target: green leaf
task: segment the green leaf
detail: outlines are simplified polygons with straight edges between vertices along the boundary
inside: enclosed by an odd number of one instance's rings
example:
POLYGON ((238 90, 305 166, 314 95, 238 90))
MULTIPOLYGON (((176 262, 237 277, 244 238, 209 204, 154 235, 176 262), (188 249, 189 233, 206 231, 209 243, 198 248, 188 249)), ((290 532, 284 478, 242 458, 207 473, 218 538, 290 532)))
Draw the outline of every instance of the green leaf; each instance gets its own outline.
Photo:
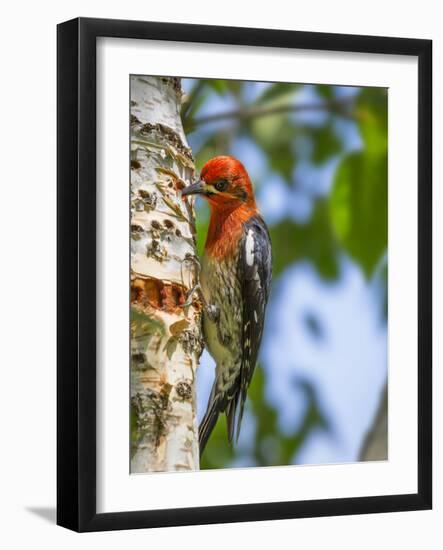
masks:
POLYGON ((356 108, 357 115, 359 122, 359 127, 365 146, 366 153, 371 156, 384 154, 386 152, 388 143, 388 102, 387 89, 383 88, 364 88, 360 94, 357 101, 356 108))
POLYGON ((185 133, 191 133, 194 129, 194 119, 198 112, 205 102, 208 96, 207 92, 200 92, 192 101, 189 105, 186 106, 186 110, 182 110, 182 120, 183 126, 185 133))
POLYGON ((364 88, 357 99, 357 116, 364 146, 362 151, 352 153, 344 158, 337 170, 330 200, 331 216, 336 234, 342 245, 352 258, 360 264, 368 279, 387 248, 387 231, 388 227, 387 212, 388 183, 387 178, 387 147, 388 143, 387 90, 383 88, 364 88))
POLYGON ((269 153, 269 158, 268 158, 271 168, 281 175, 287 183, 291 183, 293 178, 292 177, 296 162, 296 157, 289 141, 284 144, 280 145, 280 147, 272 149, 269 153))
POLYGON ((298 130, 294 123, 289 119, 287 114, 275 114, 256 118, 251 120, 249 125, 251 137, 255 142, 263 151, 269 163, 269 166, 283 177, 287 183, 292 183, 292 176, 297 160, 294 144, 296 136, 298 135, 298 130))
POLYGON ((242 94, 244 83, 243 81, 233 80, 223 80, 224 84, 229 92, 231 92, 235 97, 240 98, 242 94))
POLYGON ((200 469, 217 469, 226 468, 233 459, 235 455, 235 450, 233 446, 229 445, 228 440, 225 415, 223 413, 219 418, 217 423, 210 437, 200 462, 200 469))
POLYGON ((255 104, 257 105, 261 105, 280 98, 281 96, 285 96, 286 100, 293 98, 294 94, 300 86, 300 84, 288 83, 275 83, 266 88, 260 96, 256 99, 255 104))
POLYGON ((328 205, 325 200, 319 199, 315 204, 314 211, 309 222, 305 224, 299 224, 292 220, 286 219, 270 228, 271 239, 273 248, 273 273, 275 277, 292 263, 298 261, 308 260, 312 262, 321 276, 326 279, 335 279, 338 275, 337 254, 338 250, 336 241, 333 233, 328 205))
POLYGON ((195 165, 197 170, 200 171, 206 162, 210 159, 218 155, 229 154, 231 146, 232 133, 228 131, 218 131, 214 133, 210 133, 205 141, 198 150, 194 149, 193 152, 195 156, 195 165))
POLYGON ((209 223, 209 209, 207 205, 203 205, 198 211, 196 225, 196 243, 197 253, 199 257, 202 257, 204 250, 204 246, 206 239, 209 223))
POLYGON ((376 265, 387 248, 387 154, 376 156, 370 156, 367 152, 361 151, 347 156, 342 162, 337 171, 333 188, 330 199, 331 217, 337 237, 350 256, 360 264, 366 276, 370 277, 376 265))
MULTIPOLYGON (((280 144, 285 143, 296 135, 296 131, 294 123, 290 120, 287 113, 273 113, 251 119, 250 128, 252 135, 263 148, 267 149, 278 146, 280 144)), ((280 101, 273 103, 274 106, 282 106, 288 103, 282 97, 280 101)))
POLYGON ((320 164, 326 161, 327 159, 336 154, 341 150, 341 143, 336 133, 332 124, 328 123, 320 128, 313 129, 312 136, 313 150, 312 157, 312 161, 317 164, 320 164))
POLYGON ((315 89, 318 95, 323 98, 329 100, 333 99, 334 95, 334 86, 330 85, 317 85, 316 84, 315 89))
POLYGON ((228 85, 228 81, 220 79, 205 79, 204 82, 206 86, 215 91, 218 95, 222 95, 226 93, 229 89, 228 85))

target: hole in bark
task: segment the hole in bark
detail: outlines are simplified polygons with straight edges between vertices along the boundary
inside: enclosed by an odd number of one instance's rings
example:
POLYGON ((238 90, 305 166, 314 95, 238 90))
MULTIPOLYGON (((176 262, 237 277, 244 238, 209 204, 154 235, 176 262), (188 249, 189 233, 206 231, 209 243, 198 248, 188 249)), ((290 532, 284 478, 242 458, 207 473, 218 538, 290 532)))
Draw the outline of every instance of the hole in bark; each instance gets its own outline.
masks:
POLYGON ((131 287, 131 303, 135 303, 139 302, 143 291, 143 289, 137 286, 133 285, 131 287))
POLYGON ((131 288, 131 303, 143 309, 148 308, 153 308, 172 313, 182 312, 181 305, 185 303, 187 294, 187 290, 184 286, 174 283, 165 283, 159 279, 151 278, 143 279, 137 278, 132 281, 131 288))
POLYGON ((176 310, 180 303, 180 297, 181 293, 179 287, 171 284, 172 285, 165 285, 163 289, 163 308, 167 310, 167 311, 171 311, 176 310))
POLYGON ((161 281, 157 281, 153 279, 147 279, 145 286, 145 297, 147 302, 154 307, 158 308, 162 308, 162 294, 163 284, 161 281))

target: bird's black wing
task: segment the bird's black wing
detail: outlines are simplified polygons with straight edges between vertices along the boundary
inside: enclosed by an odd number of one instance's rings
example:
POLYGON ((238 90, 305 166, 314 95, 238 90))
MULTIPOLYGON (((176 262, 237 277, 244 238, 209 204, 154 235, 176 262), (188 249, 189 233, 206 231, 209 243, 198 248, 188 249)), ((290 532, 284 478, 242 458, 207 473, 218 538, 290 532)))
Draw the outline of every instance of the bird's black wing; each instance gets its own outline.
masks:
POLYGON ((246 396, 256 363, 262 336, 267 302, 269 296, 272 272, 272 261, 271 244, 268 229, 263 219, 258 215, 249 219, 244 225, 244 229, 240 245, 237 274, 242 286, 242 332, 241 366, 238 383, 236 385, 236 393, 231 400, 226 411, 228 423, 228 434, 231 441, 234 437, 234 431, 238 439, 246 396))

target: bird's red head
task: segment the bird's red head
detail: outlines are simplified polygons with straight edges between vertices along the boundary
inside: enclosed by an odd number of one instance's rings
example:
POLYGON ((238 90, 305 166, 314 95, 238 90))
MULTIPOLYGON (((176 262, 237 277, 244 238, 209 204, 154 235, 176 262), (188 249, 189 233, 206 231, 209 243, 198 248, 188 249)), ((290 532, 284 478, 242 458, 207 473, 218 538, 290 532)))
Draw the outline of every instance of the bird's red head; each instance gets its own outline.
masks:
POLYGON ((206 253, 213 257, 221 258, 233 255, 237 249, 237 245, 242 233, 242 227, 245 222, 258 213, 251 183, 247 172, 241 162, 231 156, 218 156, 208 161, 204 166, 200 175, 200 181, 187 187, 182 191, 182 195, 200 194, 209 202, 211 209, 211 215, 205 247, 206 253))
POLYGON ((243 210, 253 211, 255 213, 257 209, 250 179, 246 170, 241 162, 233 157, 229 156, 217 156, 208 161, 201 170, 200 181, 184 189, 182 193, 184 196, 194 194, 200 194, 206 198, 215 214, 222 211, 233 211, 239 207, 243 210))

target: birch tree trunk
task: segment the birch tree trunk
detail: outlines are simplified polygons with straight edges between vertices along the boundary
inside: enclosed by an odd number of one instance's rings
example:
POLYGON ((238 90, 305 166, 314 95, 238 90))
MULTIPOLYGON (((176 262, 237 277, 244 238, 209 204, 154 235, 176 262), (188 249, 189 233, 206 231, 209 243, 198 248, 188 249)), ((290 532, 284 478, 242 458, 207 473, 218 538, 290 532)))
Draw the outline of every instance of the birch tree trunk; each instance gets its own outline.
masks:
POLYGON ((180 115, 181 89, 179 78, 131 76, 131 473, 162 471, 199 470, 198 434, 196 412, 195 376, 202 345, 200 318, 201 309, 197 299, 188 307, 182 307, 197 276, 196 263, 194 212, 189 203, 181 200, 178 191, 191 182, 194 174, 194 161, 183 131, 180 115))

